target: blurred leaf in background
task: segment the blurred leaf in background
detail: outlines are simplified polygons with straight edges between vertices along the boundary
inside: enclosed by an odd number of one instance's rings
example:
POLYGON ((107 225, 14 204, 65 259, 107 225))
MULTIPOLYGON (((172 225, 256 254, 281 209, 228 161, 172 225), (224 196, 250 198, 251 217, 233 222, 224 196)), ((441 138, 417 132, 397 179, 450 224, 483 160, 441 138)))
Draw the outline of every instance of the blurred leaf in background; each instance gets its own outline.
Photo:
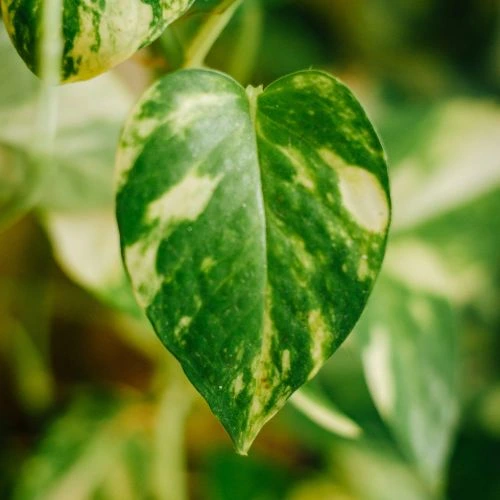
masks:
POLYGON ((120 498, 136 498, 142 494, 144 476, 150 458, 146 449, 136 443, 137 439, 144 430, 144 415, 135 413, 123 402, 108 394, 87 394, 77 399, 62 417, 52 424, 38 447, 37 451, 24 465, 19 476, 13 497, 20 500, 42 498, 65 499, 69 498, 82 499, 93 497, 100 492, 105 498, 109 498, 104 492, 110 492, 120 498))
POLYGON ((393 432, 403 452, 416 467, 430 490, 437 493, 442 488, 444 471, 458 419, 457 361, 459 334, 451 307, 445 299, 409 289, 383 276, 378 281, 374 295, 357 329, 357 336, 362 345, 361 352, 366 379, 375 403, 382 417, 393 432))

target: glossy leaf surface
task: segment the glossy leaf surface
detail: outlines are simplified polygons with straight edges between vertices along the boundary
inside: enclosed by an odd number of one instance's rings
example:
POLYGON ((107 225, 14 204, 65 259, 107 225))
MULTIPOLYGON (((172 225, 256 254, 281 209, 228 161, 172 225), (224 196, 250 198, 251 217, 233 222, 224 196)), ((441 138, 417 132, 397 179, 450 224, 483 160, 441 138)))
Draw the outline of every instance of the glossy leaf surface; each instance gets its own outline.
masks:
MULTIPOLYGON (((61 66, 61 81, 68 82, 88 79, 104 72, 127 59, 139 49, 150 44, 162 33, 166 26, 182 15, 191 6, 192 0, 122 0, 118 1, 64 0, 62 22, 63 56, 61 66)), ((27 65, 33 72, 38 73, 39 65, 38 57, 43 31, 41 23, 44 2, 40 0, 1 0, 4 21, 8 32, 17 50, 27 65)))
POLYGON ((266 89, 244 89, 232 79, 215 71, 192 70, 177 72, 162 79, 143 96, 125 126, 118 156, 117 214, 123 255, 138 301, 145 310, 161 340, 180 361, 186 373, 231 435, 239 452, 245 453, 263 425, 279 410, 294 391, 314 376, 351 330, 362 311, 382 261, 390 214, 387 173, 382 148, 363 110, 347 88, 325 72, 307 71, 281 78, 266 89))

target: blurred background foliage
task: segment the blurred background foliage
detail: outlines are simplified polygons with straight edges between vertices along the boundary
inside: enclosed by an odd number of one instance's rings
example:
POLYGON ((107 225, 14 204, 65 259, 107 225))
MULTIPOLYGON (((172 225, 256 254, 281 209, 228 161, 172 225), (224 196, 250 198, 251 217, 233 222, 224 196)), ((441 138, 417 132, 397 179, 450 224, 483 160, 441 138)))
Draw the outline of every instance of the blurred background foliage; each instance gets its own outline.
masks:
POLYGON ((209 55, 208 64, 231 74, 243 84, 266 84, 287 73, 310 67, 331 71, 351 86, 373 119, 388 152, 393 195, 393 225, 384 269, 367 308, 354 332, 319 374, 310 389, 320 394, 324 405, 308 412, 318 421, 330 404, 363 430, 356 438, 339 435, 319 426, 289 404, 263 431, 247 459, 239 457, 205 403, 193 392, 136 307, 121 268, 113 212, 113 156, 120 127, 132 103, 151 80, 182 65, 183 53, 222 0, 198 0, 190 13, 173 25, 155 44, 115 70, 93 81, 65 86, 59 92, 58 132, 54 158, 42 163, 33 155, 32 140, 38 121, 38 82, 23 66, 0 28, 0 498, 30 499, 209 499, 372 500, 500 498, 500 4, 495 0, 245 0, 209 55))

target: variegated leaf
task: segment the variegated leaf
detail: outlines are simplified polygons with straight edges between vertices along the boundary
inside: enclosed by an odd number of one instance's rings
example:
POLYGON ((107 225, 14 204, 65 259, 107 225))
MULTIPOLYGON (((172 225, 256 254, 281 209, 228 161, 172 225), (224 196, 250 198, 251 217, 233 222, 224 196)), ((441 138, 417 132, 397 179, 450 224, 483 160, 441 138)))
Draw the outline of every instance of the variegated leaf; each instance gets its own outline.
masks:
POLYGON ((313 377, 354 326, 366 302, 383 257, 390 214, 388 182, 383 150, 362 108, 346 87, 325 72, 307 71, 284 77, 264 90, 248 88, 247 92, 235 81, 219 72, 187 69, 162 78, 142 98, 124 128, 117 163, 117 213, 123 255, 137 298, 164 344, 179 359, 187 375, 208 402, 233 439, 238 452, 245 454, 259 431, 298 387, 313 377))
POLYGON ((356 338, 360 344, 365 375, 373 399, 383 419, 388 425, 405 455, 416 467, 421 477, 435 494, 444 486, 444 473, 459 416, 458 371, 458 328, 454 312, 445 298, 412 289, 386 275, 379 278, 374 296, 356 329, 356 338))
MULTIPOLYGON (((63 0, 62 27, 62 35, 64 47, 61 68, 61 82, 68 82, 88 79, 104 72, 127 59, 140 48, 148 45, 156 39, 168 25, 187 11, 193 0, 121 0, 117 1, 73 0, 63 0)), ((27 65, 36 74, 39 68, 38 56, 42 33, 41 20, 44 0, 0 0, 4 21, 8 32, 17 50, 27 65)))

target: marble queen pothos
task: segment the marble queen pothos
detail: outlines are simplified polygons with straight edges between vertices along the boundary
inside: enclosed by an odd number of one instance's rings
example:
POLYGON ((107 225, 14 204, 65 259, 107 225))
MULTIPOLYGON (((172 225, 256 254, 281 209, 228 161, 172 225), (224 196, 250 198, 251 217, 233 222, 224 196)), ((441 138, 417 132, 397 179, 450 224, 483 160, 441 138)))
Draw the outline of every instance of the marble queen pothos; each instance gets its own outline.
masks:
MULTIPOLYGON (((61 82, 69 82, 89 79, 102 73, 127 59, 139 49, 153 42, 164 30, 167 26, 188 10, 194 0, 62 0, 63 5, 62 24, 63 55, 61 63, 61 82)), ((40 65, 38 59, 43 32, 42 20, 44 0, 0 0, 4 22, 15 47, 29 68, 35 73, 39 73, 40 65)))
POLYGON ((164 344, 177 357, 191 381, 203 395, 232 438, 239 453, 245 454, 261 428, 285 403, 292 393, 312 377, 350 332, 362 312, 382 262, 390 219, 389 187, 384 152, 364 111, 348 89, 329 74, 317 71, 304 71, 281 78, 265 89, 244 88, 225 74, 207 70, 182 70, 160 79, 142 98, 125 124, 117 160, 117 214, 123 257, 137 298, 164 344))

